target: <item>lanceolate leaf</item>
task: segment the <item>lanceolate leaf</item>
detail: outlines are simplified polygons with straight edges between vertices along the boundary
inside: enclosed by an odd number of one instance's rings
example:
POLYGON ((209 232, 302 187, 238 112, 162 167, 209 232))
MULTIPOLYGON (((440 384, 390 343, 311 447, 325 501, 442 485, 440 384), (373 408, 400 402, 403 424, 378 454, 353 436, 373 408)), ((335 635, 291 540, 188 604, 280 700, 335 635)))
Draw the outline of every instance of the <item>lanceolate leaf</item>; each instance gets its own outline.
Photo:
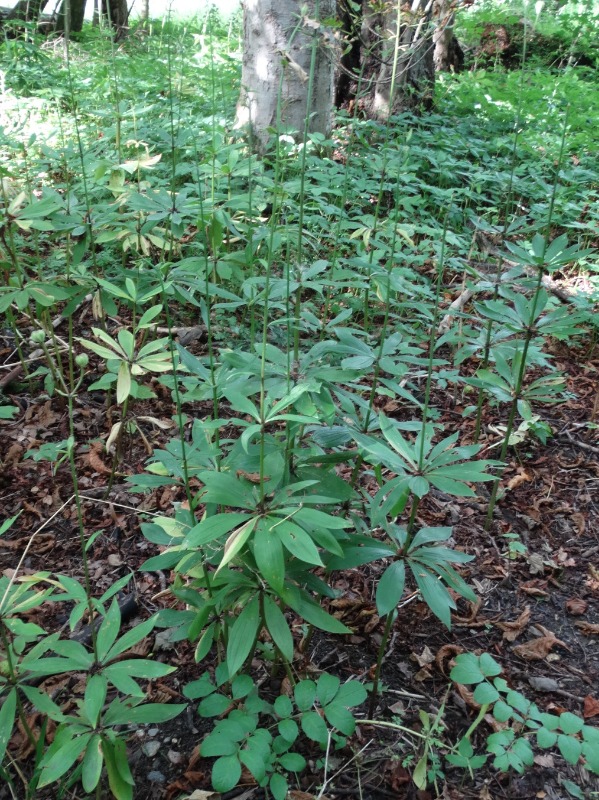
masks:
POLYGON ((11 739, 16 710, 16 703, 17 697, 15 688, 12 688, 9 693, 4 699, 3 705, 0 709, 0 763, 1 765, 8 743, 11 739))
POLYGON ((405 583, 405 565, 403 559, 392 563, 384 572, 379 581, 376 592, 376 604, 379 615, 384 616, 391 612, 398 604, 403 594, 405 583))
POLYGON ((264 611, 266 626, 275 644, 279 649, 284 658, 290 663, 293 659, 293 639, 286 618, 276 602, 266 595, 264 597, 264 611))
POLYGON ((241 668, 252 649, 259 630, 260 620, 259 598, 256 594, 248 603, 234 623, 230 631, 227 649, 227 662, 230 678, 241 668))

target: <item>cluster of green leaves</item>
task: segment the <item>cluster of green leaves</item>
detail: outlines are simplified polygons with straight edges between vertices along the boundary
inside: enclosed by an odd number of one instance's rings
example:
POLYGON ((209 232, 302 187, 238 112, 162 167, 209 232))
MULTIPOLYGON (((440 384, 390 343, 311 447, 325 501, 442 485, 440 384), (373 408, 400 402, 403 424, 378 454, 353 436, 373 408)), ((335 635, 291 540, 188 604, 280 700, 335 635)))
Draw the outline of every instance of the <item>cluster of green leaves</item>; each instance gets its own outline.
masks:
MULTIPOLYGON (((122 657, 153 630, 156 618, 150 618, 120 636, 121 616, 116 594, 130 581, 129 576, 116 582, 102 597, 92 600, 93 609, 104 616, 92 635, 93 649, 74 638, 61 638, 60 632, 48 634, 37 623, 23 621, 23 615, 39 611, 43 603, 70 602, 69 628, 71 632, 89 608, 89 599, 84 587, 72 577, 38 573, 16 580, 0 577, 0 769, 5 780, 12 785, 12 778, 2 763, 18 720, 35 747, 36 756, 33 774, 26 788, 26 796, 31 798, 38 789, 61 780, 70 771, 69 786, 80 781, 86 793, 94 791, 99 784, 105 766, 111 791, 117 800, 130 800, 133 796, 133 780, 128 763, 125 741, 126 731, 132 725, 164 722, 176 716, 185 708, 185 704, 143 703, 146 694, 137 680, 147 681, 170 674, 175 668, 151 659, 122 657), (76 712, 63 710, 70 702, 70 696, 59 696, 53 699, 36 685, 43 679, 56 674, 85 676, 85 691, 76 712), (57 727, 51 744, 43 749, 45 724, 37 742, 23 711, 25 703, 29 703, 46 718, 54 721, 57 727)), ((0 525, 0 535, 5 534, 17 518, 12 518, 0 525)))
POLYGON ((226 792, 235 787, 240 780, 242 768, 246 767, 253 775, 259 786, 267 786, 275 800, 285 800, 289 786, 286 773, 300 773, 306 768, 306 761, 303 755, 292 750, 302 732, 311 741, 319 745, 322 750, 337 749, 344 746, 347 737, 354 733, 356 721, 349 709, 361 705, 366 697, 366 690, 360 682, 352 679, 342 685, 338 677, 323 672, 317 681, 303 680, 294 684, 292 696, 279 695, 272 704, 261 698, 252 678, 246 674, 238 675, 230 684, 230 696, 221 692, 228 677, 226 665, 222 664, 216 671, 214 683, 207 672, 198 680, 187 685, 184 692, 189 699, 200 699, 198 710, 200 716, 210 718, 226 714, 226 718, 218 721, 213 730, 203 741, 200 752, 204 757, 216 757, 212 771, 212 781, 215 791, 226 792))
MULTIPOLYGON (((512 689, 504 678, 500 677, 502 668, 493 657, 485 653, 479 656, 469 653, 458 655, 451 673, 452 680, 463 685, 474 686, 473 698, 481 707, 477 723, 490 711, 503 728, 487 737, 486 750, 493 758, 493 766, 504 773, 511 770, 522 773, 533 764, 534 756, 533 744, 542 749, 556 748, 567 763, 575 766, 582 758, 587 769, 599 775, 599 728, 586 724, 582 718, 570 712, 555 714, 543 712, 520 692, 512 689)), ((488 756, 484 754, 475 755, 471 739, 475 724, 458 744, 456 753, 446 756, 452 765, 470 768, 480 768, 488 756)))

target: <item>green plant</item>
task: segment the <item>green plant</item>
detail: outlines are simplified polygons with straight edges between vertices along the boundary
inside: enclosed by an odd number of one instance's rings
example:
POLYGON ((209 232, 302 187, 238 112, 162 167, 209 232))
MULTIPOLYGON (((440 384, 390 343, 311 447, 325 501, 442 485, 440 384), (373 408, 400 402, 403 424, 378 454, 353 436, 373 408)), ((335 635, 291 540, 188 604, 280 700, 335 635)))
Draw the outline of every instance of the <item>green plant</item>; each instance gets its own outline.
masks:
POLYGON ((567 763, 575 766, 582 759, 589 770, 599 775, 599 728, 586 724, 582 718, 570 712, 555 714, 543 712, 520 692, 511 689, 507 681, 500 677, 502 668, 493 657, 485 653, 479 656, 469 653, 457 655, 455 665, 450 674, 452 681, 468 686, 474 686, 473 699, 481 706, 478 715, 458 745, 458 753, 447 755, 447 761, 456 766, 476 768, 481 767, 481 758, 493 757, 493 766, 503 772, 513 770, 520 773, 532 765, 534 757, 533 745, 541 749, 556 748, 567 763), (485 749, 488 755, 475 755, 471 739, 473 734, 489 711, 504 728, 487 736, 485 749))
POLYGON ((293 685, 293 695, 280 695, 271 703, 263 699, 250 676, 246 674, 235 676, 230 687, 230 694, 222 692, 229 677, 225 663, 216 670, 215 683, 207 673, 185 687, 184 694, 191 699, 200 699, 198 714, 210 718, 226 714, 226 718, 218 721, 213 730, 202 742, 201 754, 206 757, 216 757, 212 770, 212 784, 215 791, 226 792, 238 785, 243 767, 249 769, 260 787, 268 787, 275 800, 285 800, 289 787, 289 773, 301 773, 306 767, 305 757, 292 749, 303 734, 328 754, 330 750, 342 747, 355 729, 356 721, 349 709, 359 705, 366 699, 366 691, 361 683, 353 679, 343 684, 338 677, 323 672, 316 681, 302 680, 293 685))

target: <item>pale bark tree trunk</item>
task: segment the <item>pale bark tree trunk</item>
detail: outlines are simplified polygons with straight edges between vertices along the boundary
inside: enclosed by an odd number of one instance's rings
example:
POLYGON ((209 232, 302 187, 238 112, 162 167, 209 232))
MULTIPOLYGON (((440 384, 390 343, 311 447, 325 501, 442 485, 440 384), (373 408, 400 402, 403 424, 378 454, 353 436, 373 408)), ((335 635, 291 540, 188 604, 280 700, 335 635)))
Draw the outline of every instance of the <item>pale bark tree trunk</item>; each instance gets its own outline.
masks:
POLYGON ((331 129, 334 86, 334 73, 337 56, 336 40, 319 21, 335 15, 335 0, 244 0, 244 52, 242 70, 242 86, 237 111, 237 127, 248 127, 257 150, 264 152, 273 128, 279 133, 302 134, 308 117, 308 132, 320 132, 327 136, 331 129))
POLYGON ((149 19, 149 0, 142 0, 141 5, 140 14, 140 18, 143 22, 149 19))
POLYGON ((397 2, 390 2, 383 11, 369 2, 364 13, 362 27, 362 42, 368 47, 364 72, 368 79, 365 84, 367 91, 366 108, 368 115, 383 120, 406 109, 432 108, 434 81, 433 43, 432 38, 433 29, 431 25, 433 0, 413 0, 398 7, 397 2))

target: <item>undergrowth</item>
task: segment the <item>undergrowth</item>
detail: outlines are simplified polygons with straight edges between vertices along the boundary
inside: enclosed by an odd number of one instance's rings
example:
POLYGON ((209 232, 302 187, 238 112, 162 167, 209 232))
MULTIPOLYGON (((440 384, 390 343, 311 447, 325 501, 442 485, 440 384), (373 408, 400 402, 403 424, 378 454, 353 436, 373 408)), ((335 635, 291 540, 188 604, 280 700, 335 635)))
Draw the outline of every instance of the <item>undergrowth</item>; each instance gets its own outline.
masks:
MULTIPOLYGON (((164 723, 186 705, 147 702, 146 683, 176 670, 167 661, 130 652, 157 627, 166 629, 171 642, 191 642, 196 662, 211 667, 183 688, 183 700, 199 702, 200 716, 220 719, 202 745, 203 757, 214 757, 213 786, 222 793, 236 786, 244 766, 276 800, 282 800, 306 765, 300 737, 321 749, 324 792, 330 754, 347 747, 369 692, 372 723, 403 727, 377 718, 382 660, 407 593, 417 593, 447 628, 459 598, 477 599, 463 572, 472 555, 453 546, 451 528, 422 525, 417 512, 424 497, 487 497, 486 529, 492 535, 505 461, 524 436, 550 437, 543 409, 566 398, 564 377, 553 368, 554 342, 596 338, 598 175, 591 124, 599 102, 595 75, 584 71, 475 72, 440 79, 433 115, 396 117, 387 127, 340 112, 331 140, 315 134, 300 145, 283 136, 263 160, 252 155, 233 124, 241 53, 240 30, 212 14, 199 21, 141 27, 117 47, 101 32, 89 30, 65 53, 29 36, 6 41, 0 141, 0 313, 14 349, 4 368, 21 372, 7 387, 0 418, 16 417, 19 392, 45 395, 69 416, 68 437, 27 454, 69 477, 80 545, 76 575, 20 572, 24 560, 0 580, 0 771, 13 796, 34 797, 52 783, 62 792, 79 782, 94 796, 134 796, 125 740, 136 725, 164 723), (169 575, 169 603, 121 635, 123 592, 133 592, 128 571, 98 598, 87 568, 95 537, 86 527, 87 496, 78 479, 83 448, 92 444, 74 424, 77 409, 91 401, 105 406, 100 442, 109 464, 104 502, 117 475, 126 474, 131 494, 172 489, 172 510, 139 514, 141 531, 156 552, 141 569, 169 575), (296 673, 297 634, 351 632, 328 608, 334 573, 368 564, 379 567, 374 600, 384 627, 374 674, 359 682, 323 673, 315 680, 296 673), (39 686, 57 673, 85 676, 75 705, 60 688, 52 697, 39 686), (67 610, 66 630, 48 632, 27 616, 53 603, 67 610), (11 756, 10 740, 18 720, 34 753, 25 772, 11 756), (254 681, 255 658, 288 683, 277 697, 254 681), (146 470, 132 475, 126 455, 139 446, 147 450, 146 470), (448 433, 442 414, 449 404, 469 431, 448 433), (448 299, 468 290, 473 300, 446 316, 448 299), (556 278, 573 288, 565 302, 552 291, 556 278), (504 426, 491 433, 480 422, 488 411, 504 426), (170 413, 154 416, 151 405, 166 400, 170 413), (31 706, 46 720, 31 724, 31 706), (88 623, 84 642, 72 633, 88 623)), ((473 771, 492 753, 496 769, 522 771, 532 760, 531 740, 597 772, 596 731, 573 714, 547 715, 509 688, 492 657, 474 656, 457 660, 452 680, 476 686, 480 704, 505 726, 476 753, 471 740, 482 714, 455 744, 445 741, 437 721, 422 711, 413 779, 420 789, 440 774, 440 751, 450 764, 473 771)), ((4 536, 20 525, 16 516, 1 525, 4 536)))

